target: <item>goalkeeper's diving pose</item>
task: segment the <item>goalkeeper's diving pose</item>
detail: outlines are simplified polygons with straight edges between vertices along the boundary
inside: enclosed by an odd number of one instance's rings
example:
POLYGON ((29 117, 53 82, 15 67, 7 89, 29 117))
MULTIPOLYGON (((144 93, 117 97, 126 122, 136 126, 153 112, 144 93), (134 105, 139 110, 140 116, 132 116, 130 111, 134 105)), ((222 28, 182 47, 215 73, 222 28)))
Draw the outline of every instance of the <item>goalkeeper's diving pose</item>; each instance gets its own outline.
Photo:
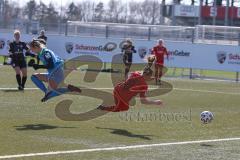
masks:
POLYGON ((31 76, 31 79, 36 86, 42 90, 45 94, 41 101, 44 102, 48 100, 53 97, 60 95, 67 92, 76 92, 80 93, 81 91, 82 90, 72 85, 68 85, 65 87, 60 88, 59 85, 64 79, 64 67, 63 69, 64 62, 61 58, 57 56, 54 52, 46 48, 44 44, 41 40, 35 39, 29 43, 29 44, 31 51, 37 54, 37 58, 42 62, 42 65, 37 64, 36 65, 34 60, 29 61, 29 66, 32 66, 35 70, 40 69, 47 69, 47 73, 35 73, 35 74, 31 76), (49 84, 48 88, 47 89, 43 82, 48 82, 49 84))
POLYGON ((146 104, 158 105, 162 105, 163 104, 161 100, 151 100, 146 97, 146 93, 148 89, 148 85, 147 85, 146 81, 150 81, 154 79, 152 76, 153 76, 153 72, 150 68, 154 60, 154 59, 149 58, 148 61, 148 65, 144 68, 143 73, 137 72, 132 72, 126 81, 120 83, 115 86, 114 89, 113 93, 114 97, 115 105, 109 106, 99 105, 98 109, 111 112, 118 112, 127 111, 129 108, 129 101, 134 97, 139 94, 140 96, 141 103, 146 104))

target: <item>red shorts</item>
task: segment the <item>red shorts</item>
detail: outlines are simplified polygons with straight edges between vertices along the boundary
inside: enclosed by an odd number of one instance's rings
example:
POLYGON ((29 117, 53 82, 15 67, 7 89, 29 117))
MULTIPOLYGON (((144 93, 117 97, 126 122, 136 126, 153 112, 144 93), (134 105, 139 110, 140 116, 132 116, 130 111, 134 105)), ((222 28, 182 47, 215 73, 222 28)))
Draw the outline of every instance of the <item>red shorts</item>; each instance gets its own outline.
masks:
POLYGON ((113 112, 127 111, 129 109, 129 105, 127 101, 126 103, 120 96, 119 94, 115 89, 114 91, 114 96, 115 106, 113 112))
POLYGON ((114 97, 115 105, 111 106, 108 106, 101 109, 107 111, 112 112, 116 112, 127 111, 129 109, 129 105, 127 101, 127 103, 121 98, 116 90, 116 87, 114 90, 114 97))

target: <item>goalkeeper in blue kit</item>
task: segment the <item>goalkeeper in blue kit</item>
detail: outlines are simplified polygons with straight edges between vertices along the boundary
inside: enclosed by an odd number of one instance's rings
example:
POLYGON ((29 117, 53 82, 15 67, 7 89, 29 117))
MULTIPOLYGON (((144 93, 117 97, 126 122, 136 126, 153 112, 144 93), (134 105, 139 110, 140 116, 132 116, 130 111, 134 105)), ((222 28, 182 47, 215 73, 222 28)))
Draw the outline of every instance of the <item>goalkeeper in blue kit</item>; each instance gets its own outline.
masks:
POLYGON ((35 73, 35 74, 31 76, 31 79, 35 85, 45 93, 45 95, 42 99, 41 101, 44 102, 48 100, 53 97, 69 92, 74 92, 81 93, 81 89, 70 84, 65 87, 59 87, 59 84, 63 82, 64 80, 64 61, 59 57, 52 51, 46 48, 44 43, 43 40, 35 39, 34 38, 29 44, 31 51, 38 54, 34 56, 39 59, 42 63, 42 65, 38 64, 36 64, 34 60, 30 60, 28 65, 33 67, 35 70, 40 69, 47 69, 47 73, 35 73), (47 89, 43 82, 47 82, 49 85, 47 89))

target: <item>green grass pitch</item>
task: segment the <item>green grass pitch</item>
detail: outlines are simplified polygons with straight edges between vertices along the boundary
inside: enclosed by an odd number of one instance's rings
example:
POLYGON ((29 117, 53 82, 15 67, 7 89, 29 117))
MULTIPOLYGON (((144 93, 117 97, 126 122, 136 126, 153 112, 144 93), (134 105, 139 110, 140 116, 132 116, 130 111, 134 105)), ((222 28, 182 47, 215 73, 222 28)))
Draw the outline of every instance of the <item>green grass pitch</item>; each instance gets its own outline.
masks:
MULTIPOLYGON (((41 103, 40 99, 44 96, 40 90, 26 90, 21 93, 10 88, 16 88, 15 75, 13 69, 8 66, 0 66, 0 157, 6 155, 14 155, 55 151, 61 151, 115 147, 137 145, 201 140, 205 140, 240 137, 240 105, 239 101, 240 93, 240 85, 237 83, 180 79, 170 79, 164 78, 165 81, 171 84, 174 88, 170 93, 150 98, 155 99, 160 99, 164 101, 164 107, 142 105, 136 98, 136 105, 131 107, 128 112, 120 113, 110 113, 95 119, 88 121, 64 121, 59 119, 55 113, 55 107, 60 101, 68 99, 74 101, 70 109, 72 113, 78 114, 96 108, 102 101, 94 97, 87 97, 79 95, 62 95, 51 100, 45 103, 41 103), (200 122, 199 115, 203 110, 208 110, 212 111, 214 115, 214 119, 212 123, 205 125, 200 122), (147 116, 152 114, 158 117, 156 119, 152 119, 147 116), (177 118, 167 118, 163 116, 172 116, 181 115, 177 118)), ((234 141, 214 142, 195 144, 191 144, 173 145, 120 150, 88 152, 39 156, 16 158, 14 159, 33 160, 83 160, 87 159, 96 160, 102 159, 107 160, 157 160, 161 159, 172 160, 184 160, 188 159, 195 160, 203 160, 208 159, 215 160, 219 159, 230 160, 238 160, 240 156, 240 140, 234 141)), ((111 93, 112 84, 110 76, 110 73, 100 73, 95 82, 90 83, 83 81, 85 72, 78 70, 70 74, 66 81, 77 86, 92 88, 104 88, 99 90, 104 92, 111 93)), ((27 89, 35 87, 29 78, 26 85, 27 89)), ((29 76, 35 71, 29 69, 29 76)))

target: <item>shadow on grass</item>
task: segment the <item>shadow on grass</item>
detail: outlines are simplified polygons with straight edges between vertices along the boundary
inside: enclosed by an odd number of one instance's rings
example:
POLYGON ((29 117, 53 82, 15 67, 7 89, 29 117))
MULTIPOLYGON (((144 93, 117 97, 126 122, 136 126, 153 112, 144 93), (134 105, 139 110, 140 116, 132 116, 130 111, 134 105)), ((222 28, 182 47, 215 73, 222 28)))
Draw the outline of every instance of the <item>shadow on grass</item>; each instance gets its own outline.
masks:
POLYGON ((13 126, 17 129, 16 130, 20 131, 33 130, 48 130, 60 128, 77 128, 75 127, 62 127, 56 126, 45 124, 24 124, 26 125, 18 126, 13 126))
POLYGON ((7 93, 17 92, 21 93, 22 92, 23 93, 25 91, 21 91, 16 88, 17 89, 5 89, 0 91, 7 93))
POLYGON ((138 138, 146 140, 153 140, 149 137, 153 137, 153 135, 143 135, 135 134, 123 129, 110 128, 106 128, 96 127, 98 129, 110 130, 111 131, 110 133, 114 134, 128 137, 133 138, 138 138))
POLYGON ((206 144, 202 143, 204 144, 200 144, 200 146, 205 147, 213 147, 215 146, 210 144, 206 144))

